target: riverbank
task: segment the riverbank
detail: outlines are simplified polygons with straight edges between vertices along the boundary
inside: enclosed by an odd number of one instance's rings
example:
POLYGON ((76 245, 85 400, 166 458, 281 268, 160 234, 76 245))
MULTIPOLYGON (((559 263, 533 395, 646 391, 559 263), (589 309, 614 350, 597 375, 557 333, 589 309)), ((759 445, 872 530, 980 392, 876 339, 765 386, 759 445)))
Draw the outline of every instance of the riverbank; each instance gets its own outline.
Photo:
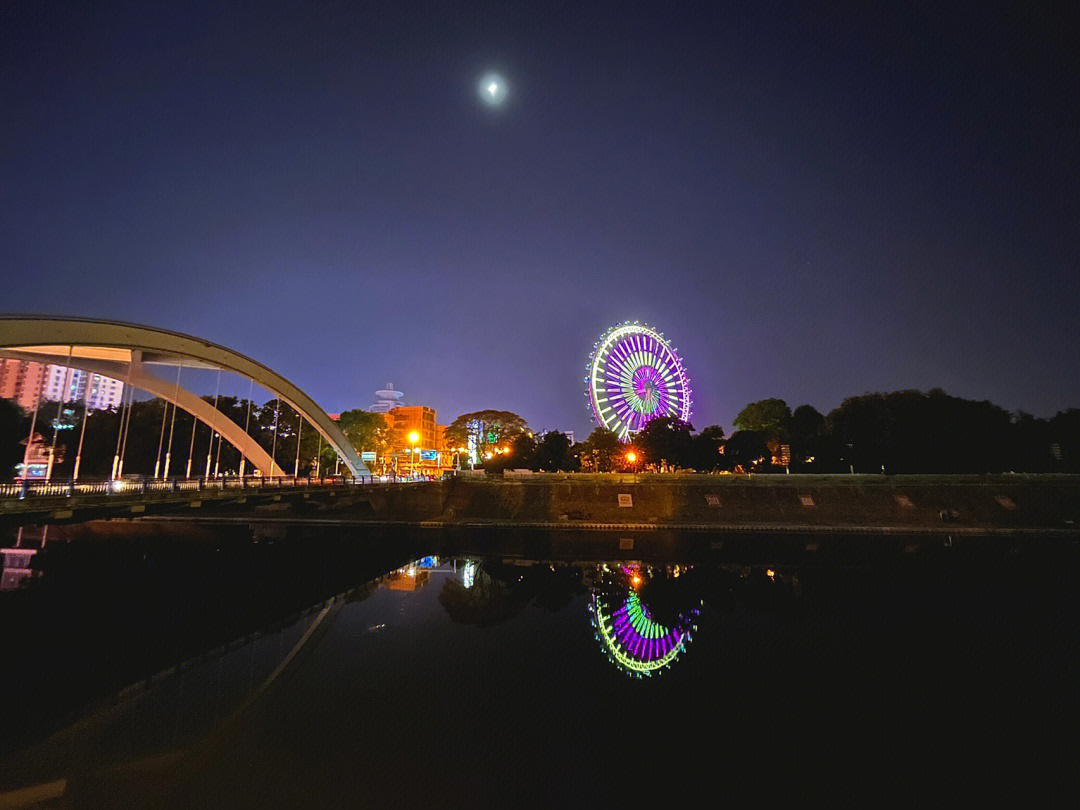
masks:
POLYGON ((204 519, 225 518, 244 520, 397 524, 428 527, 513 527, 609 531, 614 529, 749 532, 953 533, 1013 533, 1080 534, 1080 476, 1054 475, 938 476, 849 476, 593 475, 553 474, 503 478, 461 477, 446 481, 374 486, 343 494, 329 502, 300 501, 228 507, 199 516, 204 519))

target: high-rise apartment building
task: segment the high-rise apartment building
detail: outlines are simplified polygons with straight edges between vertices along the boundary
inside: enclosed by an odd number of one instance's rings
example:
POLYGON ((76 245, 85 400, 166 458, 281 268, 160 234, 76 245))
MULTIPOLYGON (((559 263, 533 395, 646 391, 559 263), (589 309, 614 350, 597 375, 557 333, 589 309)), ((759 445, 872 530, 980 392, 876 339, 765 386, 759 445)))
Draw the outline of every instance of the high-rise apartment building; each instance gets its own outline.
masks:
POLYGON ((44 398, 51 401, 85 401, 90 410, 120 407, 124 384, 115 379, 77 369, 73 369, 62 366, 50 365, 47 371, 44 398))
POLYGON ((40 396, 46 367, 40 363, 15 359, 5 359, 0 362, 0 398, 11 400, 27 411, 34 409, 40 396))
POLYGON ((77 369, 56 365, 45 365, 32 361, 5 359, 0 366, 0 397, 12 400, 26 410, 34 410, 40 395, 45 401, 85 402, 89 409, 103 409, 120 406, 123 392, 123 383, 115 379, 77 369))

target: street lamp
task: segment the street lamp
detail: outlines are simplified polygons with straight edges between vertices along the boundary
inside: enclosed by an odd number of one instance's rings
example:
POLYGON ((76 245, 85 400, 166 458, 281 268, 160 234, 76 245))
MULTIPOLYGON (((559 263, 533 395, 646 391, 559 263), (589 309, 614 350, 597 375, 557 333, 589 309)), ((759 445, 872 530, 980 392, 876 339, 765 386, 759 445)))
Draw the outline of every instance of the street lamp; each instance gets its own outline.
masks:
POLYGON ((420 438, 419 434, 415 431, 409 433, 408 439, 412 446, 413 461, 412 468, 412 477, 416 479, 416 472, 417 464, 416 460, 417 444, 420 438))

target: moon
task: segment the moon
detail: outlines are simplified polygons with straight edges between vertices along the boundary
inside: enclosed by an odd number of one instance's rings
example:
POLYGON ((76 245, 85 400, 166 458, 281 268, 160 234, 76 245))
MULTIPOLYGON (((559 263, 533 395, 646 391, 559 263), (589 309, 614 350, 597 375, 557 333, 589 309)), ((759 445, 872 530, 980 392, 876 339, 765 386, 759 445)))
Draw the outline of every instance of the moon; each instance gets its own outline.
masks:
POLYGON ((502 103, 505 99, 507 95, 507 86, 502 77, 494 73, 490 73, 482 77, 478 84, 478 92, 483 101, 489 105, 496 106, 502 103))

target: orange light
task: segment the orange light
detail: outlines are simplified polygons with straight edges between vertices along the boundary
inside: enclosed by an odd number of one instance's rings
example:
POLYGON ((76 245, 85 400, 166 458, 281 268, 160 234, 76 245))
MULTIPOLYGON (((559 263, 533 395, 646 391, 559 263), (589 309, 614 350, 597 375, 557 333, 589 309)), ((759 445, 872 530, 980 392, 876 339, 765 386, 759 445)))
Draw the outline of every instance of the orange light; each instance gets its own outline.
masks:
POLYGON ((636 461, 637 455, 632 451, 627 452, 625 457, 627 461, 632 464, 636 461))

